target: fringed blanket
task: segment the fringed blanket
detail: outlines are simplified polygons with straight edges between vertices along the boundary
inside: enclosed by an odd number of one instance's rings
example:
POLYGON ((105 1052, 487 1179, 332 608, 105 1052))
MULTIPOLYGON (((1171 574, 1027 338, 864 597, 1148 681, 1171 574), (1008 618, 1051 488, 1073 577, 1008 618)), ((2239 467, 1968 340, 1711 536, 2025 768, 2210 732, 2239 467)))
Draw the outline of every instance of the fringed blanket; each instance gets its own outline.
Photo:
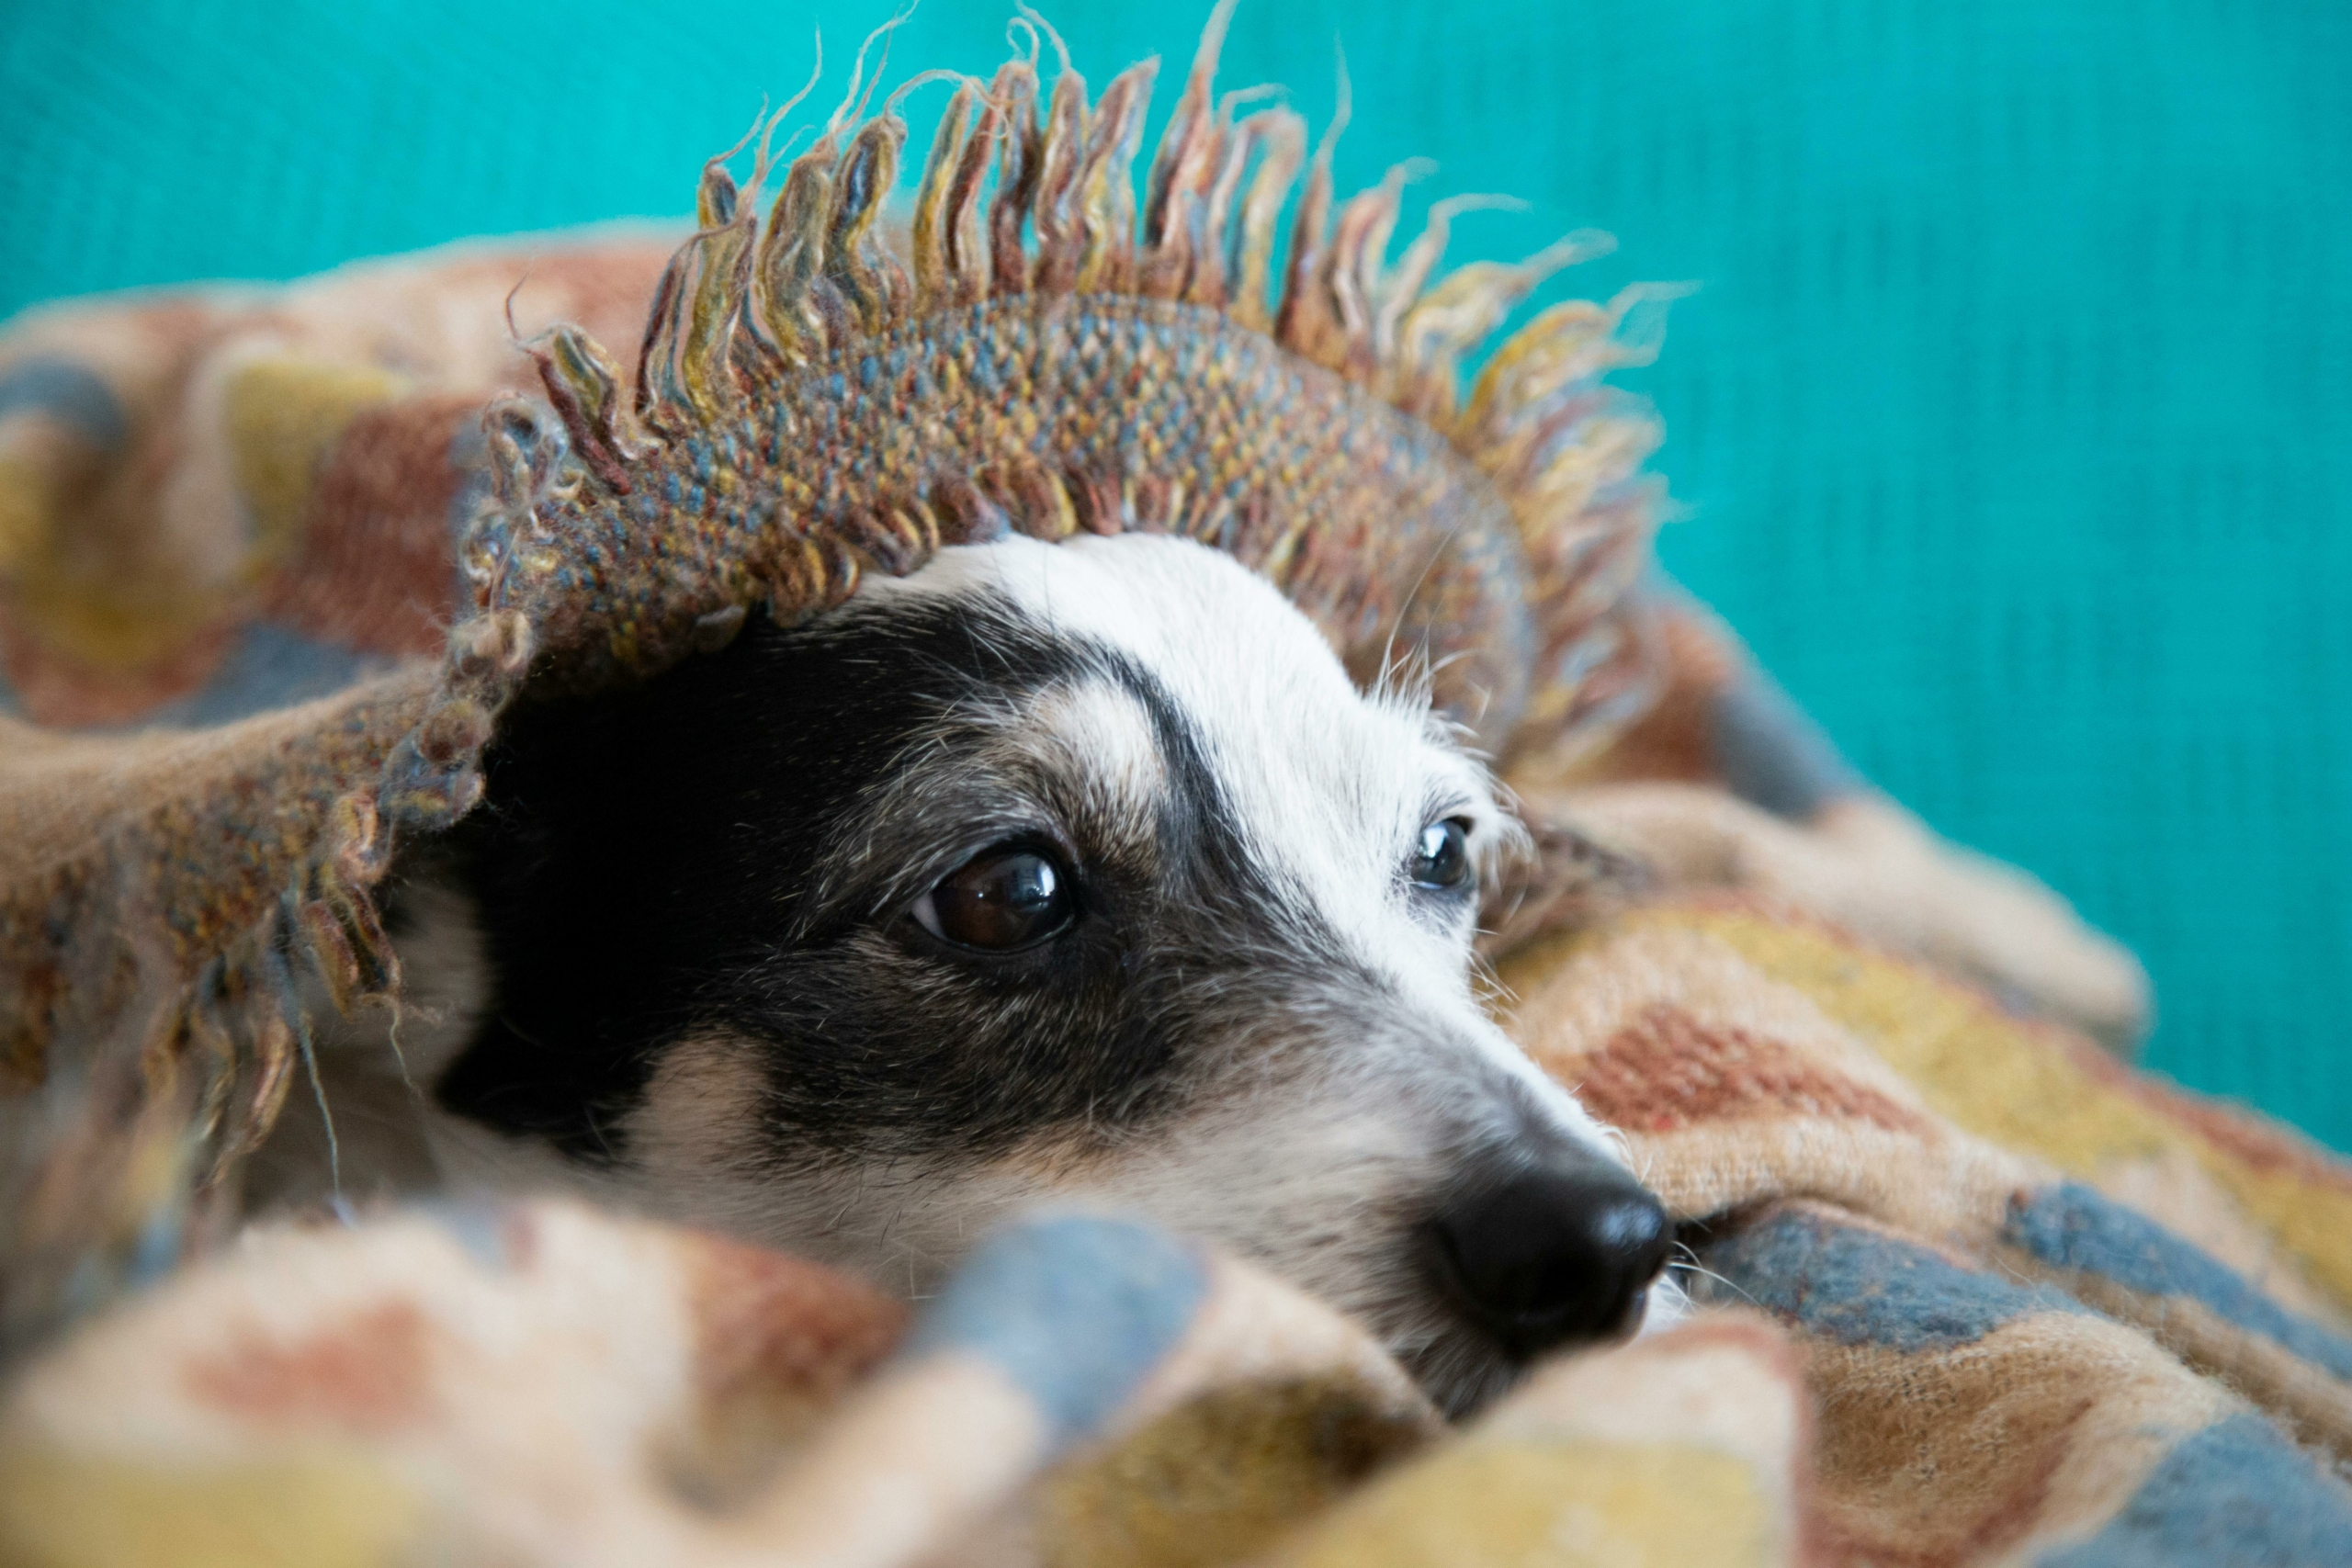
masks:
POLYGON ((1031 59, 956 94, 895 256, 876 235, 905 127, 852 97, 788 169, 768 218, 714 161, 684 248, 610 237, 377 265, 284 290, 103 302, 27 317, 0 347, 0 972, 1 1560, 39 1563, 2280 1563, 2352 1562, 2352 1170, 2281 1130, 2140 1077, 2114 1057, 2145 1018, 2137 967, 2029 879, 1947 846, 1858 780, 1706 614, 1639 574, 1658 495, 1639 474, 1656 423, 1602 378, 1657 348, 1656 290, 1544 310, 1464 387, 1460 359, 1582 236, 1518 266, 1436 271, 1446 211, 1389 266, 1396 181, 1340 204, 1295 117, 1214 100, 1215 23, 1137 200, 1130 177, 1150 70, 1042 91, 1031 59), (1608 1122, 1684 1224, 1692 1314, 1631 1344, 1539 1364, 1514 1395, 1454 1429, 1351 1324, 1239 1263, 1108 1213, 1046 1213, 984 1242, 939 1297, 909 1307, 808 1262, 557 1201, 306 1218, 244 1214, 238 1173, 293 1094, 319 1094, 311 1040, 322 1013, 403 999, 374 894, 395 857, 469 810, 502 714, 537 685, 594 691, 727 641, 752 604, 789 618, 960 540, 1170 529, 1232 552, 1281 585, 1371 680, 1396 642, 1442 661, 1439 696, 1506 765, 1541 852, 1485 911, 1517 1039, 1608 1122), (1296 216, 1278 276, 1274 228, 1296 181, 1296 216), (597 341, 643 345, 626 377, 597 341))

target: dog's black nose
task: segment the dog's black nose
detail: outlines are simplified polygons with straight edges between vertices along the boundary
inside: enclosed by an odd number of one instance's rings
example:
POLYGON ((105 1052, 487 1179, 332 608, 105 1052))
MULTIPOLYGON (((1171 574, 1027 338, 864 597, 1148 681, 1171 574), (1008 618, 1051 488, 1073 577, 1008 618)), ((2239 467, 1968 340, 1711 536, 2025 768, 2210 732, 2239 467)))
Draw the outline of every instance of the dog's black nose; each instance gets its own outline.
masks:
POLYGON ((1591 1156, 1524 1166, 1467 1189, 1434 1220, 1430 1230, 1439 1274, 1463 1311, 1517 1356, 1526 1357, 1569 1340, 1613 1337, 1637 1322, 1646 1292, 1664 1266, 1672 1239, 1668 1218, 1657 1199, 1624 1173, 1591 1156))

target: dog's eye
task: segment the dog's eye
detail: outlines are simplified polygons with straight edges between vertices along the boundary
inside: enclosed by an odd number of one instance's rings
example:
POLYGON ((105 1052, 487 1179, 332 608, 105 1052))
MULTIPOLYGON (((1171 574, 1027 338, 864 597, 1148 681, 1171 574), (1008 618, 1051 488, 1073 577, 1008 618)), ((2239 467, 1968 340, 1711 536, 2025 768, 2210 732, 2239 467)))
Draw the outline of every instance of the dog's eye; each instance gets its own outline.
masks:
POLYGON ((1466 846, 1466 825, 1461 818, 1447 818, 1424 827, 1409 868, 1409 878, 1418 888, 1443 891, 1463 887, 1472 875, 1466 846))
POLYGON ((1008 952, 1034 945, 1058 932, 1071 919, 1071 900, 1065 875, 1053 860, 1033 851, 999 849, 983 852, 940 882, 913 905, 912 917, 932 935, 956 945, 986 952, 1008 952))

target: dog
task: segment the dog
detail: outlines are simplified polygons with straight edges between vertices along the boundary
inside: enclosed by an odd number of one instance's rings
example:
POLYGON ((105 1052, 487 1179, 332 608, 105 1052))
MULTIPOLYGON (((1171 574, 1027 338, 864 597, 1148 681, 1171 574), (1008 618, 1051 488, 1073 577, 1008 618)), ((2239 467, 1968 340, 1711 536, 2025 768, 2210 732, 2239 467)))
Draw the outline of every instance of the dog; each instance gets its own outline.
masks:
POLYGON ((447 841, 403 871, 390 913, 412 994, 401 1059, 429 1097, 434 1155, 458 1185, 560 1186, 821 1258, 920 1298, 1000 1216, 1040 1201, 1110 1205, 1227 1247, 1366 1323, 1447 1411, 1474 1408, 1544 1349, 1624 1336, 1677 1311, 1668 1218, 1602 1129, 1489 1021, 1474 950, 1483 886, 1525 842, 1492 777, 1409 680, 1359 691, 1317 628, 1265 581, 1216 549, 1165 535, 952 547, 904 580, 873 579, 844 605, 788 626, 753 615, 735 640, 622 694, 530 701, 510 714, 487 761, 485 801, 447 841))

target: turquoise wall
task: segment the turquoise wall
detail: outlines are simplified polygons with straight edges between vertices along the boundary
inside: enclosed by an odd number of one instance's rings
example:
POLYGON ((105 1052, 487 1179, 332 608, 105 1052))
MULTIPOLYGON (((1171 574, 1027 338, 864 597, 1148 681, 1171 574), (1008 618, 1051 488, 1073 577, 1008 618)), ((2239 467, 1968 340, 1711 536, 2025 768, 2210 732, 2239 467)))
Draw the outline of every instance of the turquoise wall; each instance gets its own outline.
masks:
MULTIPOLYGON (((1465 220, 1461 253, 1515 254, 1577 224, 1614 230, 1624 248, 1570 280, 1585 292, 1638 278, 1701 279, 1647 384, 1669 422, 1662 465, 1691 513, 1660 545, 1670 568, 1723 608, 1864 768, 1946 831, 2033 868, 2147 957, 2164 1011, 2150 1059, 2195 1086, 2249 1100, 2352 1149, 2352 1076, 2337 1000, 2352 955, 2352 6, 2342 0, 1618 0, 1441 6, 1247 0, 1227 49, 1226 83, 1284 80, 1318 123, 1330 107, 1334 38, 1345 43, 1358 114, 1339 158, 1348 182, 1415 153, 1441 162, 1423 192, 1503 190, 1530 199, 1528 213, 1465 220)), ((839 67, 882 5, 613 4, 0 0, 0 312, 54 295, 209 276, 279 277, 457 236, 684 210, 695 165, 805 76, 817 22, 839 67)), ((1065 2, 1051 10, 1093 82, 1155 50, 1182 63, 1204 6, 1065 2)), ((1003 51, 999 0, 932 0, 899 37, 892 69, 990 66, 1003 51)))

